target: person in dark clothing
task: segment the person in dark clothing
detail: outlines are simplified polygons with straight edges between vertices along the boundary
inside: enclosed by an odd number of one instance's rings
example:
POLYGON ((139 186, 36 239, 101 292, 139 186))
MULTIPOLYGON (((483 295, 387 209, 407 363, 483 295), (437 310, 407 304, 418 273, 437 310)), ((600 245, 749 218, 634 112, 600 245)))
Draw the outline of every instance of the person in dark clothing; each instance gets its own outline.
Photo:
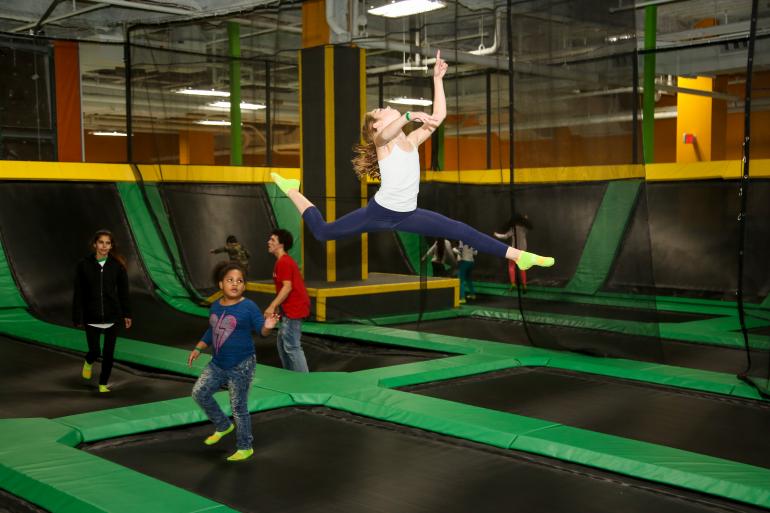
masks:
POLYGON ((237 239, 234 235, 230 235, 226 238, 226 242, 225 246, 209 250, 211 254, 227 253, 230 262, 237 262, 248 271, 250 254, 237 239))
POLYGON ((77 265, 74 283, 73 306, 73 324, 77 327, 84 327, 88 348, 82 370, 82 377, 88 381, 92 376, 92 366, 102 353, 102 364, 98 387, 100 392, 109 392, 108 382, 113 364, 113 358, 118 327, 122 323, 127 330, 132 324, 127 271, 125 261, 117 251, 112 233, 108 230, 99 230, 94 235, 91 242, 94 253, 82 259, 77 265), (104 349, 100 351, 100 335, 104 335, 104 349))

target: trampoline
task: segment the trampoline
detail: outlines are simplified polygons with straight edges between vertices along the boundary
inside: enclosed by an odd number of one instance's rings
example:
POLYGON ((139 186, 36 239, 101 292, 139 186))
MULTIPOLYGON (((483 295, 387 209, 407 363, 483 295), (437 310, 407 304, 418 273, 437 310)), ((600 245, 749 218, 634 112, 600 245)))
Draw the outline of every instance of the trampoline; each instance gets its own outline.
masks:
POLYGON ((765 435, 770 427, 770 404, 653 385, 648 383, 616 379, 608 377, 539 367, 511 369, 483 375, 406 387, 410 392, 551 421, 579 428, 657 444, 770 469, 770 439, 765 435), (719 419, 729 419, 735 429, 727 431, 719 419))
POLYGON ((4 356, 0 361, 0 372, 4 377, 4 383, 0 390, 0 418, 37 417, 52 418, 155 401, 190 396, 194 379, 141 370, 118 363, 113 368, 111 378, 112 392, 108 394, 99 393, 95 385, 100 367, 96 365, 94 378, 89 381, 84 381, 80 375, 83 359, 81 355, 0 336, 0 352, 4 356))
MULTIPOLYGON (((141 254, 135 242, 114 183, 46 183, 2 182, 0 190, 6 199, 0 206, 0 222, 5 250, 10 265, 31 310, 42 319, 66 326, 71 326, 71 289, 75 263, 87 253, 87 240, 98 227, 109 226, 115 235, 120 250, 129 262, 129 274, 134 322, 131 329, 121 331, 119 336, 187 350, 191 349, 207 329, 208 317, 184 313, 170 306, 160 299, 145 270, 141 254), (42 252, 29 239, 31 233, 44 234, 52 246, 60 249, 56 252, 42 252), (24 216, 27 224, 21 225, 10 221, 18 215, 24 216), (36 208, 38 204, 47 204, 46 210, 36 208)), ((426 350, 400 351, 370 344, 339 342, 327 337, 323 342, 308 336, 304 349, 312 371, 350 371, 434 358, 443 356, 426 350)), ((281 367, 273 335, 266 338, 256 337, 258 362, 281 367)))
MULTIPOLYGON (((522 345, 533 345, 537 347, 570 351, 597 356, 629 359, 652 362, 664 362, 670 365, 728 373, 736 373, 746 366, 746 353, 744 349, 691 343, 673 340, 600 330, 542 324, 528 323, 534 344, 529 341, 521 322, 476 317, 457 318, 395 324, 391 327, 421 332, 522 345)), ((652 326, 653 335, 657 334, 657 326, 652 326)))
POLYGON ((201 442, 211 429, 207 425, 106 441, 85 446, 84 450, 241 511, 284 512, 336 511, 343 512, 497 512, 513 508, 529 512, 575 511, 586 512, 684 512, 754 511, 750 507, 569 464, 558 461, 472 443, 323 408, 298 409, 292 408, 252 415, 256 458, 240 466, 229 465, 223 460, 230 446, 205 447, 201 442))

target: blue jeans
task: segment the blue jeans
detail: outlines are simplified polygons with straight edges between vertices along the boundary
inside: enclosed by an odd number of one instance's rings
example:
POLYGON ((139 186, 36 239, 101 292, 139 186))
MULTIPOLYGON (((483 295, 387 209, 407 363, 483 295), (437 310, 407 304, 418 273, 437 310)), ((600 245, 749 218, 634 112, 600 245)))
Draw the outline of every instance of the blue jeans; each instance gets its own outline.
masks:
POLYGON ((490 236, 480 232, 464 223, 448 218, 435 212, 419 208, 410 212, 396 212, 381 206, 372 198, 366 207, 360 208, 345 215, 334 221, 326 223, 317 207, 313 206, 306 209, 302 216, 307 226, 317 240, 322 241, 343 239, 366 232, 397 230, 409 232, 431 237, 439 237, 455 240, 461 240, 481 252, 505 258, 509 246, 490 236))
POLYGON ((255 372, 256 356, 252 355, 234 367, 226 370, 211 362, 206 366, 193 387, 192 396, 215 426, 216 431, 225 431, 232 423, 212 396, 226 384, 229 391, 231 407, 236 428, 236 448, 240 450, 251 449, 253 440, 250 416, 248 409, 248 394, 255 372))
POLYGON ((460 298, 465 300, 466 292, 470 292, 470 294, 475 294, 472 278, 472 271, 474 266, 474 262, 462 260, 459 263, 459 267, 458 271, 460 282, 460 298))
POLYGON ((282 318, 277 337, 277 347, 279 356, 283 367, 290 370, 300 372, 309 372, 307 361, 300 342, 302 319, 290 319, 284 316, 282 318))

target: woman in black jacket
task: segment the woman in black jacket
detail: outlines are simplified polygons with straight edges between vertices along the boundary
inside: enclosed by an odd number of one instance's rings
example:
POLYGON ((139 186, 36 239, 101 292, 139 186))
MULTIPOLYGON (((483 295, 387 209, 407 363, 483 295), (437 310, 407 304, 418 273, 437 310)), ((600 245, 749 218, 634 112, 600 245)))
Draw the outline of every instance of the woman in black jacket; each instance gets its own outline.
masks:
POLYGON ((107 385, 111 372, 118 326, 122 324, 128 329, 132 324, 129 294, 128 278, 124 258, 117 253, 112 233, 108 230, 99 230, 94 235, 91 242, 94 252, 80 261, 77 266, 74 284, 73 307, 73 322, 76 327, 85 327, 88 350, 82 370, 82 378, 89 380, 92 375, 92 365, 100 355, 99 335, 104 334, 104 346, 102 356, 102 366, 99 381, 99 392, 110 392, 107 385))

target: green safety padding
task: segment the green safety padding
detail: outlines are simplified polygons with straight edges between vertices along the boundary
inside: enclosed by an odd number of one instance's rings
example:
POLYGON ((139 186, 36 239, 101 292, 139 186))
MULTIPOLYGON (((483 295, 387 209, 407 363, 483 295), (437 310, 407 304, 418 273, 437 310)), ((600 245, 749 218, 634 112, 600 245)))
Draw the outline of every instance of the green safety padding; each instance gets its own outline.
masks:
POLYGON ((469 354, 451 357, 368 370, 356 373, 374 378, 379 386, 389 388, 401 387, 416 384, 446 380, 465 376, 485 373, 520 366, 522 362, 518 359, 482 354, 469 354))
POLYGON ((27 305, 17 288, 15 281, 10 270, 0 237, 0 309, 7 308, 25 308, 27 305))
MULTIPOLYGON (((85 443, 105 439, 208 421, 205 414, 191 397, 187 397, 80 414, 57 418, 56 421, 77 431, 85 443)), ((261 388, 253 387, 249 394, 248 407, 253 412, 295 405, 289 394, 261 388)), ((214 395, 216 400, 227 415, 231 414, 228 392, 220 392, 214 395)))
POLYGON ((596 293, 606 280, 616 256, 619 251, 623 237, 635 206, 637 197, 643 180, 639 179, 611 181, 605 191, 603 199, 594 219, 575 273, 570 281, 565 287, 565 291, 592 294, 596 293))
POLYGON ((428 334, 385 327, 342 324, 334 324, 303 322, 303 332, 312 334, 325 335, 371 342, 423 349, 441 352, 457 353, 462 354, 475 352, 478 350, 467 342, 472 339, 462 339, 458 337, 450 337, 432 336, 428 334))
MULTIPOLYGON (((396 235, 406 255, 410 265, 416 275, 421 273, 421 263, 423 256, 422 248, 426 245, 422 242, 422 236, 409 232, 395 231, 396 235)), ((432 265, 426 265, 426 276, 431 277, 433 274, 432 265)))
POLYGON ((369 389, 342 396, 336 396, 327 404, 334 408, 500 447, 540 454, 559 459, 710 494, 765 507, 770 506, 770 470, 685 451, 561 425, 546 421, 456 403, 439 399, 380 389, 369 389))
POLYGON ((172 306, 182 311, 195 315, 207 315, 206 309, 193 302, 187 289, 181 284, 179 276, 171 263, 164 244, 144 200, 141 189, 139 184, 131 182, 117 182, 116 186, 120 195, 129 224, 143 262, 152 281, 163 294, 159 294, 162 299, 173 299, 172 306))
MULTIPOLYGON (((724 347, 744 348, 742 335, 731 330, 740 329, 736 326, 737 318, 730 317, 678 323, 659 323, 587 317, 525 310, 525 317, 528 322, 584 329, 591 329, 633 335, 664 338, 724 347)), ((465 306, 460 309, 470 316, 517 321, 521 321, 522 317, 518 310, 510 310, 487 307, 483 308, 465 306)), ((770 348, 770 337, 752 334, 751 338, 758 348, 770 348)), ((769 325, 765 320, 746 321, 752 327, 769 325)))
MULTIPOLYGON (((55 435, 57 422, 45 419, 22 419, 18 420, 0 420, 0 440, 5 440, 6 436, 15 436, 15 444, 0 444, 0 480, 2 488, 47 510, 68 513, 159 511, 174 513, 212 512, 221 513, 235 511, 220 504, 72 447, 80 442, 71 437, 64 439, 55 435), (51 431, 48 437, 46 431, 51 431)), ((59 423, 58 428, 75 431, 59 423)))
MULTIPOLYGON (((523 366, 549 366, 562 369, 608 376, 752 399, 762 399, 758 392, 751 386, 737 379, 734 375, 639 361, 610 358, 599 358, 577 354, 483 340, 426 333, 421 333, 393 328, 309 323, 303 323, 303 331, 306 325, 316 334, 363 340, 373 343, 405 346, 461 354, 480 354, 508 360, 509 363, 519 362, 523 366)), ((427 382, 439 378, 448 371, 443 366, 448 363, 455 364, 458 360, 448 358, 442 363, 434 363, 436 374, 423 371, 424 367, 404 365, 388 369, 372 369, 364 372, 372 376, 380 375, 381 383, 416 382, 407 374, 397 375, 399 371, 418 368, 427 382)), ((454 376, 461 376, 462 370, 453 370, 454 376)), ((476 373, 471 371, 465 375, 476 373)))
POLYGON ((288 251, 289 255, 302 267, 302 245, 301 217, 298 211, 289 198, 274 184, 266 182, 265 186, 276 220, 278 227, 285 229, 292 233, 295 243, 292 248, 288 251))
POLYGON ((690 452, 565 426, 557 426, 521 436, 512 443, 511 448, 612 471, 617 473, 715 495, 764 507, 770 506, 770 470, 690 452))
MULTIPOLYGON (((27 311, 22 309, 0 310, 0 332, 20 339, 38 342, 51 346, 83 352, 87 350, 84 334, 82 330, 55 325, 38 320, 27 311)), ((192 369, 187 367, 187 357, 190 353, 185 350, 119 337, 116 345, 115 356, 116 360, 149 366, 183 375, 197 376, 211 357, 203 354, 195 363, 192 369)))
MULTIPOLYGON (((654 310, 709 315, 737 315, 737 307, 735 302, 728 301, 681 297, 644 295, 600 292, 593 295, 588 295, 577 293, 570 293, 558 288, 531 286, 527 286, 527 298, 622 307, 650 310, 654 310)), ((474 286, 480 294, 514 297, 510 289, 510 285, 485 282, 474 282, 474 286)), ((768 318, 767 312, 758 305, 745 304, 747 315, 755 315, 759 317, 768 318)))
MULTIPOLYGON (((164 204, 158 184, 154 183, 144 183, 143 186, 148 201, 161 235, 165 242, 165 247, 171 252, 172 260, 172 264, 176 272, 177 276, 182 277, 186 276, 182 258, 172 229, 167 211, 164 204)), ((187 292, 192 295, 197 300, 205 299, 192 287, 186 287, 187 292)))

